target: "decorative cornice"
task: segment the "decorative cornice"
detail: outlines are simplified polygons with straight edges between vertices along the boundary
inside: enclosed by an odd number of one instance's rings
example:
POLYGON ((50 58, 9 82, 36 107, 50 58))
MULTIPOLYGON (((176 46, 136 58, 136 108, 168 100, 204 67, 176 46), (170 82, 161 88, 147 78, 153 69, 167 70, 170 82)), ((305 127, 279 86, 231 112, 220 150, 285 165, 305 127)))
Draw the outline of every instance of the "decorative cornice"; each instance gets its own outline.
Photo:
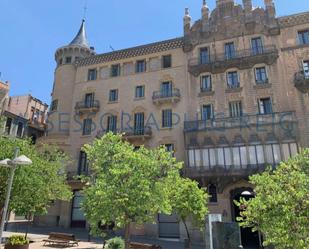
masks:
POLYGON ((177 38, 169 40, 162 41, 145 45, 130 48, 116 51, 112 52, 89 57, 84 59, 78 60, 76 63, 77 66, 85 66, 97 64, 107 62, 119 60, 129 58, 151 54, 155 53, 162 52, 183 47, 183 37, 179 37, 181 38, 177 38))
POLYGON ((287 16, 279 17, 278 19, 280 27, 283 28, 290 27, 303 24, 308 24, 309 22, 309 12, 305 12, 303 13, 295 14, 287 16))

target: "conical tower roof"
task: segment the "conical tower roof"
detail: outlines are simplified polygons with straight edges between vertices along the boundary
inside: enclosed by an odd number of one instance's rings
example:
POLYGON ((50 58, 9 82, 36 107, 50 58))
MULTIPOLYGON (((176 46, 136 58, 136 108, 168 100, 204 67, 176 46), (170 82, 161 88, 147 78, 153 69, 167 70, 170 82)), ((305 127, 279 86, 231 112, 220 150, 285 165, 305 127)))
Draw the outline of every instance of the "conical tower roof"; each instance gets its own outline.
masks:
POLYGON ((89 44, 87 39, 85 25, 85 21, 83 18, 81 26, 76 36, 69 45, 77 45, 82 46, 88 48, 89 48, 89 44))

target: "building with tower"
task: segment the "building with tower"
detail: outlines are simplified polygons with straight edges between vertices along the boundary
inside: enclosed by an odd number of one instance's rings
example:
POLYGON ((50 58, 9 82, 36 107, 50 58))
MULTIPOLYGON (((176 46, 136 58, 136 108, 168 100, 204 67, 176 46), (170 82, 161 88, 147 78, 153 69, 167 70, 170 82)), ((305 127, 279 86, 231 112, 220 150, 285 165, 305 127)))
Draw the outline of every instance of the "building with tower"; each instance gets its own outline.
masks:
MULTIPOLYGON (((73 159, 68 168, 68 180, 74 193, 73 203, 56 201, 46 216, 36 218, 36 224, 85 227, 87 223, 80 208, 82 184, 72 176, 88 173, 87 155, 80 150, 82 146, 108 131, 123 132, 125 138, 136 146, 153 147, 163 145, 179 160, 185 162, 183 174, 198 181, 201 187, 207 188, 211 196, 209 202, 210 220, 214 217, 226 222, 235 222, 239 211, 233 201, 240 198, 243 193, 252 193, 252 187, 248 182, 249 175, 265 170, 266 165, 274 166, 294 155, 302 148, 309 147, 309 12, 277 17, 274 0, 264 0, 265 7, 253 7, 251 0, 243 0, 242 6, 231 0, 217 0, 215 9, 211 10, 203 0, 200 19, 193 23, 187 8, 183 19, 184 35, 178 38, 102 54, 97 54, 87 41, 84 20, 77 35, 69 45, 60 48, 56 51, 55 58, 57 64, 48 124, 48 135, 43 141, 57 144, 73 159)), ((159 215, 157 224, 133 228, 134 233, 158 237, 185 238, 184 228, 175 218, 159 215)), ((242 245, 258 248, 259 241, 258 235, 242 229, 242 245)), ((192 228, 194 240, 205 240, 209 247, 209 225, 205 236, 192 228)))

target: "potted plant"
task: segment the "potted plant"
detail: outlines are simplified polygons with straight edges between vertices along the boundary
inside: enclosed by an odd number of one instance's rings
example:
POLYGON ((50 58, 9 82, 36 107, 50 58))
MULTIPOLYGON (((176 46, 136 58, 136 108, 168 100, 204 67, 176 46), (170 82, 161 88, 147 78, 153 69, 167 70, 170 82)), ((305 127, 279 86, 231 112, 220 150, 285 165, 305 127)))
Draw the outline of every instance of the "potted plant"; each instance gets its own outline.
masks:
POLYGON ((18 235, 12 235, 12 236, 8 238, 5 245, 5 249, 28 249, 30 241, 29 240, 24 237, 26 236, 18 235))

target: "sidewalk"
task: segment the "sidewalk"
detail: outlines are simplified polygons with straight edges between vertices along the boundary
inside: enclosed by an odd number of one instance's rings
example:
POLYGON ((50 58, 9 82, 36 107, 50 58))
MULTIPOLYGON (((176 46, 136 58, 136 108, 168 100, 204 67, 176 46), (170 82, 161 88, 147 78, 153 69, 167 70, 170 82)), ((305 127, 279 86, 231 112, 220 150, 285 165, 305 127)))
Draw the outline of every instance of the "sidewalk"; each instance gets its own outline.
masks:
MULTIPOLYGON (((67 229, 56 227, 30 227, 29 230, 28 237, 36 243, 31 243, 30 249, 51 248, 49 247, 43 247, 43 243, 41 241, 48 237, 49 232, 58 232, 74 234, 78 240, 82 240, 78 247, 70 247, 71 249, 75 249, 79 248, 84 249, 102 249, 103 240, 99 238, 95 238, 91 237, 90 240, 92 242, 88 242, 89 237, 87 231, 84 229, 67 229)), ((176 240, 168 240, 152 238, 149 238, 141 236, 132 237, 132 241, 151 244, 155 244, 159 245, 164 249, 184 249, 184 243, 176 240)), ((25 229, 21 227, 16 228, 12 227, 6 232, 4 232, 4 237, 8 237, 13 234, 24 233, 25 229)), ((192 249, 205 249, 205 246, 197 245, 193 245, 192 249)))

